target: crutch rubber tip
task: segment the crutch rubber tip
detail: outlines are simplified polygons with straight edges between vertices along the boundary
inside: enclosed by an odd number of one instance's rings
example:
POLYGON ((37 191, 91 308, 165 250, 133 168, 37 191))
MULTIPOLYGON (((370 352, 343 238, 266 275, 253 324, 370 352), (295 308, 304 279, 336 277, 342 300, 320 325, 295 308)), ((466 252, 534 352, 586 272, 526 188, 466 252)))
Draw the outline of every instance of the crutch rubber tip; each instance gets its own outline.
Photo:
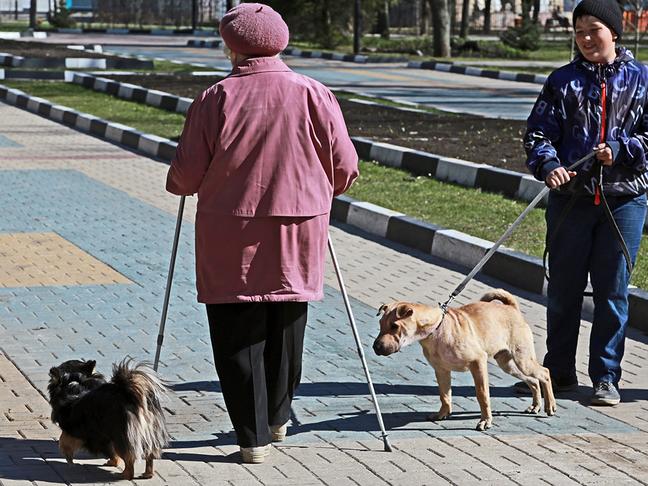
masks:
POLYGON ((384 451, 387 452, 392 452, 393 450, 389 441, 387 437, 384 437, 384 451))

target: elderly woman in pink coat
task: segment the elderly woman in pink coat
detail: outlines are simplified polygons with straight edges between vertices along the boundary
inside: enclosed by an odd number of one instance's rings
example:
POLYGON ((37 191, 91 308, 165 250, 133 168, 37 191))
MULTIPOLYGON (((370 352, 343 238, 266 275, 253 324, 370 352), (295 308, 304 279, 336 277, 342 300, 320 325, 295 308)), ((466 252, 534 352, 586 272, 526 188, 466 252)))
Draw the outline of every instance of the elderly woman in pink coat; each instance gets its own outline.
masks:
POLYGON ((349 136, 337 101, 325 86, 288 68, 278 56, 288 43, 289 29, 279 14, 266 5, 246 2, 230 10, 220 22, 220 33, 228 48, 233 68, 230 75, 202 93, 190 107, 175 157, 168 172, 167 191, 179 195, 199 194, 196 221, 196 253, 198 300, 206 304, 215 363, 227 409, 237 435, 243 462, 262 463, 270 451, 270 442, 285 439, 292 399, 300 380, 303 343, 309 301, 323 299, 323 270, 332 197, 346 191, 358 175, 358 158, 349 136))

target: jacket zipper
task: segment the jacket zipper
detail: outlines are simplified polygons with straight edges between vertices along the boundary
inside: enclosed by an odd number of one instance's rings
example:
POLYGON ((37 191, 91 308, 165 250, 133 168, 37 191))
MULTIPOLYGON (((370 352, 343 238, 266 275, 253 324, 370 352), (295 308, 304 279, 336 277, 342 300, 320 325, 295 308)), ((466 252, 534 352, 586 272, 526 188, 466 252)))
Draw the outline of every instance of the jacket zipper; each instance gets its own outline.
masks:
MULTIPOLYGON (((605 79, 602 75, 601 80, 601 102, 602 108, 601 121, 601 125, 600 138, 599 143, 604 143, 605 139, 606 129, 606 84, 605 79)), ((596 186, 595 191, 594 204, 599 205, 601 200, 600 187, 600 179, 596 186)))

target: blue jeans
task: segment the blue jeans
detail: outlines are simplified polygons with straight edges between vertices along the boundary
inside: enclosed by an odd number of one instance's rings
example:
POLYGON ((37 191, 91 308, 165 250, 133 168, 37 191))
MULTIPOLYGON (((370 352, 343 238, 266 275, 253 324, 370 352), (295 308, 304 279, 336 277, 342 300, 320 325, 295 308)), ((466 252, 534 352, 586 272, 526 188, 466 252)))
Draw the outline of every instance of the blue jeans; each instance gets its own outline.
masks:
MULTIPOLYGON (((628 285, 630 277, 619 241, 605 215, 603 203, 595 207, 592 196, 580 196, 560 225, 549 249, 549 276, 547 312, 547 352, 543 363, 550 371, 553 377, 559 380, 576 381, 575 360, 584 292, 589 273, 593 289, 594 315, 590 340, 588 373, 593 383, 606 381, 618 384, 621 377, 621 362, 624 352, 624 342, 628 319, 628 285)), ((634 197, 607 197, 609 206, 627 246, 633 263, 639 249, 646 212, 646 194, 634 197)), ((570 196, 551 192, 546 213, 548 237, 553 234, 570 196)))

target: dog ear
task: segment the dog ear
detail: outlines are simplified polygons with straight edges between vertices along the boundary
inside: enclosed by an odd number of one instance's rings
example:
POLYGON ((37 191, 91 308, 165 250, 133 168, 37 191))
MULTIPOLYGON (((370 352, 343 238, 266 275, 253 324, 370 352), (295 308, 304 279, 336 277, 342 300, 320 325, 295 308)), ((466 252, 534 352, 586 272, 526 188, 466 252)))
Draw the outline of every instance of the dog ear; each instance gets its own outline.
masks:
POLYGON ((388 305, 386 304, 382 304, 384 305, 381 305, 377 312, 376 316, 378 316, 385 313, 387 311, 388 307, 388 305))
POLYGON ((60 380, 60 370, 56 367, 52 367, 49 371, 49 375, 52 380, 52 381, 57 382, 60 380))
POLYGON ((96 361, 92 360, 89 360, 84 363, 82 367, 82 371, 83 373, 88 375, 88 376, 92 375, 95 371, 96 367, 96 361))
POLYGON ((397 307, 396 311, 396 315, 398 319, 401 319, 409 317, 413 314, 414 310, 409 304, 402 304, 397 307))

